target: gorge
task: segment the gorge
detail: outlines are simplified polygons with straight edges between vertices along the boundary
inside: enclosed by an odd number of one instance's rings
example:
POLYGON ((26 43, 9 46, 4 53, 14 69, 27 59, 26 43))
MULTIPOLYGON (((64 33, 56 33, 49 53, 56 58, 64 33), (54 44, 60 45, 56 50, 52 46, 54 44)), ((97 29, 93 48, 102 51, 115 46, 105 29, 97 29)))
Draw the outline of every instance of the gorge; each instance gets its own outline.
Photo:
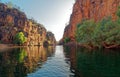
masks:
POLYGON ((16 4, 21 7, 15 7, 8 3, 4 3, 9 0, 4 0, 3 2, 0 0, 0 77, 120 77, 120 39, 120 0, 27 0, 12 0, 10 1, 16 4), (65 7, 72 7, 72 3, 75 1, 70 19, 66 26, 61 24, 66 23, 67 17, 70 13, 65 7), (58 38, 61 37, 63 25, 65 27, 63 36, 58 43, 58 38), (19 8, 24 8, 24 11, 19 8), (33 18, 29 17, 30 14, 33 18), (57 35, 59 37, 56 37, 56 33, 57 35), (43 23, 44 25, 40 24, 43 23))

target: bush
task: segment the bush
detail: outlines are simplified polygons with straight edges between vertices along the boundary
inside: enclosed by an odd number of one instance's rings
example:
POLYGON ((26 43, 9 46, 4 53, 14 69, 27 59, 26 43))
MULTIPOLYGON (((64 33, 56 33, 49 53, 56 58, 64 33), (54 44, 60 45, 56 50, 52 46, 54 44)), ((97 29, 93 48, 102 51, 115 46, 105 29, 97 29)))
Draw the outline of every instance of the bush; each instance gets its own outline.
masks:
POLYGON ((95 23, 93 20, 88 20, 86 21, 81 22, 83 23, 78 24, 76 34, 76 38, 77 42, 84 43, 91 43, 92 42, 92 38, 95 27, 96 24, 95 23))
POLYGON ((105 18, 107 19, 104 19, 98 23, 97 24, 95 29, 94 32, 93 37, 95 46, 96 45, 101 45, 101 43, 106 42, 107 44, 111 44, 116 43, 117 44, 120 42, 115 42, 119 39, 115 37, 118 37, 120 34, 119 35, 120 31, 120 26, 117 22, 111 21, 113 20, 109 18, 105 18))
POLYGON ((67 43, 71 41, 69 37, 67 37, 64 39, 64 43, 67 43))
POLYGON ((117 14, 117 15, 120 19, 120 6, 119 6, 116 14, 117 14))
POLYGON ((77 43, 78 42, 84 44, 91 44, 95 46, 100 46, 98 47, 102 46, 103 42, 104 43, 111 45, 120 45, 120 6, 117 12, 118 19, 116 21, 112 21, 111 17, 109 17, 105 18, 100 21, 96 23, 92 20, 86 20, 77 25, 76 36, 77 43))
POLYGON ((117 22, 120 24, 120 5, 118 9, 118 10, 116 14, 117 14, 118 18, 117 22))
POLYGON ((16 34, 14 38, 14 43, 17 44, 21 45, 22 44, 26 42, 27 40, 28 39, 24 36, 23 32, 20 32, 16 34))

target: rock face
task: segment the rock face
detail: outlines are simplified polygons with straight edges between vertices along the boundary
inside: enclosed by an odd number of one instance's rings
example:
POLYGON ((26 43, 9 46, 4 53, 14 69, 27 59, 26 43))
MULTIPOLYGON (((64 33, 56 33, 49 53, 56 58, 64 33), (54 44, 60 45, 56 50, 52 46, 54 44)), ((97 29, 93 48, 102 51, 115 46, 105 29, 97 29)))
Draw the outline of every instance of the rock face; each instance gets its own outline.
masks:
POLYGON ((27 39, 26 45, 43 45, 43 43, 46 39, 46 35, 47 31, 41 24, 35 23, 31 20, 29 20, 22 30, 23 33, 24 31, 24 35, 28 38, 27 39))
POLYGON ((53 33, 49 31, 48 30, 46 37, 47 40, 49 45, 53 45, 56 44, 56 40, 53 33))
POLYGON ((25 36, 26 38, 27 36, 27 42, 23 45, 42 45, 44 41, 47 41, 46 37, 47 35, 47 30, 43 27, 44 26, 40 24, 35 22, 35 21, 31 19, 27 19, 26 15, 24 14, 26 13, 24 13, 19 10, 15 8, 10 8, 6 5, 2 3, 0 3, 0 41, 1 43, 12 44, 14 42, 14 38, 17 33, 19 32, 23 32, 25 36))
POLYGON ((96 21, 96 22, 102 19, 103 18, 108 17, 106 16, 111 16, 114 21, 117 17, 116 15, 116 11, 117 11, 119 4, 120 6, 120 0, 76 0, 76 1, 73 7, 73 11, 71 16, 70 19, 69 25, 67 26, 66 27, 64 31, 63 40, 66 36, 67 37, 71 38, 72 41, 75 41, 75 35, 76 25, 82 21, 83 20, 88 19, 86 20, 92 19, 96 21))

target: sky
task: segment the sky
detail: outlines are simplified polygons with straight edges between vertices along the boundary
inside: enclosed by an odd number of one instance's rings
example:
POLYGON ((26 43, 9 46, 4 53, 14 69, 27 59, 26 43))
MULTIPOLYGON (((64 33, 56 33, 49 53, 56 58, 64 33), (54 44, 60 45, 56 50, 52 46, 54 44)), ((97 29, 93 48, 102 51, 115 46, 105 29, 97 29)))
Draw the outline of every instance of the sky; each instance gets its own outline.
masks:
POLYGON ((38 23, 43 24, 45 28, 49 31, 52 31, 54 34, 57 41, 61 39, 63 35, 64 29, 67 23, 68 25, 70 17, 70 16, 72 12, 72 8, 75 1, 76 0, 0 0, 4 3, 8 2, 12 2, 13 4, 18 6, 18 8, 19 6, 21 10, 26 14, 28 18, 34 18, 38 23))

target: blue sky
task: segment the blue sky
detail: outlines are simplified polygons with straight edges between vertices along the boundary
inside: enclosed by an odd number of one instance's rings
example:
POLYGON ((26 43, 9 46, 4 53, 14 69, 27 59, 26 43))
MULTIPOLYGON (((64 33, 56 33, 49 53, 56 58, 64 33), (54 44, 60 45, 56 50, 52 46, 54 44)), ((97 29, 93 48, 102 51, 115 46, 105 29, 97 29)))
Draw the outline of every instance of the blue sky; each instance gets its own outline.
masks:
POLYGON ((45 27, 48 31, 52 31, 55 35, 56 39, 58 40, 62 38, 65 26, 65 24, 69 22, 70 15, 72 12, 72 8, 75 0, 0 0, 3 2, 10 2, 10 1, 14 4, 20 7, 26 14, 28 18, 29 18, 33 17, 36 21, 44 25, 45 27))

